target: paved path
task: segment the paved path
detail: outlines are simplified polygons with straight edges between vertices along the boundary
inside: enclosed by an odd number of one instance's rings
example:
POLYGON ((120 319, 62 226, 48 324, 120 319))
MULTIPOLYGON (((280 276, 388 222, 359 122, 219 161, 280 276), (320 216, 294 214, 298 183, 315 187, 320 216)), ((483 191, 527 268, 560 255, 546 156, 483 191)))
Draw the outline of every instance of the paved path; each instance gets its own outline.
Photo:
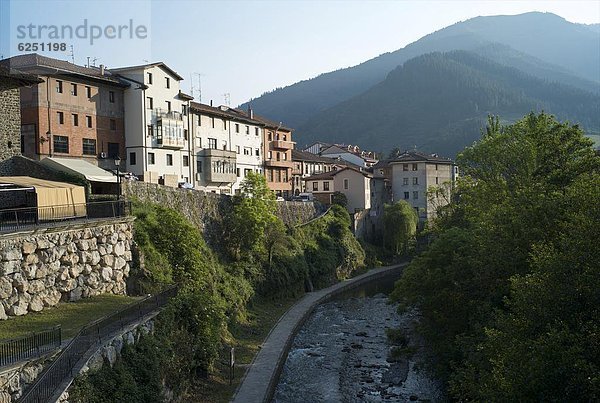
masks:
POLYGON ((359 276, 336 284, 330 287, 307 294, 288 310, 280 319, 264 341, 260 350, 248 368, 241 384, 238 388, 232 402, 237 403, 249 403, 270 402, 288 352, 296 334, 317 305, 339 293, 359 286, 379 278, 391 275, 396 271, 401 270, 405 264, 397 265, 373 269, 359 276))

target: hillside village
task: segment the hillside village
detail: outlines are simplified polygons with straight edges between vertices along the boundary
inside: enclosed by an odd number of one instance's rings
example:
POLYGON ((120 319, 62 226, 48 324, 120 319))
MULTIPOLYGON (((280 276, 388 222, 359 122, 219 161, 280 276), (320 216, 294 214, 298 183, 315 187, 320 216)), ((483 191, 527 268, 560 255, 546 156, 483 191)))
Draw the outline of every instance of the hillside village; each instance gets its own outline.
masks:
MULTIPOLYGON (((377 225, 385 204, 404 199, 415 208, 421 221, 431 218, 440 201, 428 199, 427 192, 431 186, 451 185, 458 172, 452 160, 411 150, 390 159, 379 159, 375 152, 362 150, 358 146, 317 142, 301 148, 292 128, 261 116, 250 107, 244 110, 227 106, 199 103, 181 89, 183 78, 164 62, 118 68, 83 66, 35 54, 25 54, 2 61, 2 102, 11 106, 4 119, 12 125, 1 145, 3 159, 25 158, 45 169, 78 176, 90 182, 92 196, 119 193, 117 186, 123 181, 138 181, 170 187, 228 195, 240 194, 241 184, 251 171, 265 176, 269 187, 280 201, 316 201, 328 206, 337 191, 345 196, 348 210, 354 220, 353 227, 360 235, 377 225)), ((31 175, 35 170, 5 161, 0 172, 5 176, 31 175)), ((16 202, 3 208, 25 207, 16 202)), ((22 186, 4 179, 5 185, 22 186)))

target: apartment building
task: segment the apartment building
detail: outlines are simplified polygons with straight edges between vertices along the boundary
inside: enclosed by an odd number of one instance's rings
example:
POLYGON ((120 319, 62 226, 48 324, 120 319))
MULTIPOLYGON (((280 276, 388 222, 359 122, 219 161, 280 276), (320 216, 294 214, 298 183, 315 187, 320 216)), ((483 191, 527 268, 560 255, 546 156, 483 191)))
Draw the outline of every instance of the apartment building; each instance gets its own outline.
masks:
POLYGON ((297 195, 300 193, 307 192, 306 185, 303 179, 310 176, 331 171, 335 165, 335 161, 309 152, 292 149, 292 156, 293 165, 292 174, 292 187, 293 195, 297 195))
POLYGON ((449 201, 442 197, 436 197, 428 199, 427 191, 432 186, 445 186, 449 192, 458 173, 457 168, 452 160, 440 157, 435 154, 427 154, 415 151, 407 151, 388 163, 392 166, 392 189, 394 201, 404 200, 411 204, 417 212, 421 221, 433 218, 436 212, 436 207, 444 205, 449 201))
POLYGON ((350 213, 370 209, 372 198, 372 185, 373 175, 365 170, 346 167, 338 169, 332 169, 331 171, 314 175, 304 178, 306 185, 306 190, 312 193, 314 198, 325 204, 330 204, 332 196, 334 192, 341 192, 347 197, 347 208, 350 213))
POLYGON ((263 173, 263 123, 253 119, 253 114, 251 110, 247 112, 225 106, 214 107, 210 105, 192 102, 191 107, 192 118, 191 123, 193 143, 194 167, 196 174, 194 184, 195 188, 216 193, 233 194, 239 194, 242 182, 249 172, 263 173))
POLYGON ((49 157, 56 157, 68 163, 69 159, 83 160, 106 169, 115 169, 114 159, 119 156, 123 157, 125 152, 124 119, 124 91, 130 86, 103 67, 86 67, 36 54, 27 54, 13 57, 4 61, 7 66, 38 77, 41 82, 20 89, 21 121, 21 144, 22 154, 30 158, 39 160, 49 157))
POLYGON ((193 98, 181 91, 180 84, 183 78, 163 62, 111 69, 111 72, 129 85, 124 92, 125 129, 127 146, 125 154, 127 171, 131 172, 141 180, 152 183, 158 183, 176 188, 179 184, 189 183, 193 180, 192 145, 189 132, 190 122, 190 103, 193 98))

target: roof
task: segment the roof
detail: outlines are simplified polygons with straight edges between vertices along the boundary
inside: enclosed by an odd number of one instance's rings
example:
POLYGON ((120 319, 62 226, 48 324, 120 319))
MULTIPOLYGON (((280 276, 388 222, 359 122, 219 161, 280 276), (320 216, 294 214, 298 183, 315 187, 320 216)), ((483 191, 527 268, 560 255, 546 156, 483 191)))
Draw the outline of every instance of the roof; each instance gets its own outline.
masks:
POLYGON ((255 125, 260 126, 264 126, 264 123, 254 119, 249 118, 245 113, 241 112, 241 110, 224 106, 216 107, 196 102, 190 102, 190 109, 207 115, 217 116, 245 122, 255 125))
POLYGON ((161 67, 174 77, 180 81, 185 79, 163 62, 155 62, 151 63, 133 66, 128 66, 116 68, 112 68, 111 71, 118 72, 128 71, 133 70, 146 69, 154 67, 161 67))
POLYGON ((65 61, 44 56, 35 53, 15 56, 3 61, 3 64, 7 65, 11 70, 16 69, 34 75, 74 75, 107 83, 118 86, 126 87, 130 85, 122 82, 118 77, 113 75, 110 70, 105 69, 103 75, 100 68, 96 67, 84 67, 65 61))
POLYGON ((90 163, 82 159, 68 158, 61 158, 49 157, 40 161, 42 164, 54 169, 76 175, 85 177, 87 180, 95 182, 104 182, 117 183, 117 177, 113 174, 90 163))
POLYGON ((292 149, 292 160, 297 161, 301 161, 320 162, 327 163, 331 164, 335 162, 333 159, 324 157, 305 151, 301 151, 296 149, 292 149))
POLYGON ((2 176, 0 179, 0 184, 12 184, 17 185, 22 187, 33 188, 31 187, 40 188, 67 188, 71 189, 80 187, 82 186, 63 182, 52 181, 29 177, 27 176, 2 176))
POLYGON ((341 148, 336 145, 332 145, 323 150, 321 152, 322 155, 331 154, 335 154, 346 153, 356 155, 347 150, 345 150, 341 148))
POLYGON ((390 164, 398 163, 413 162, 429 162, 445 164, 454 164, 453 160, 446 158, 440 157, 436 154, 428 154, 416 151, 406 151, 394 159, 390 161, 390 164))
POLYGON ((27 86, 43 82, 43 80, 34 75, 28 74, 15 69, 11 69, 9 66, 0 64, 0 78, 7 78, 14 81, 19 86, 27 86))
MULTIPOLYGON (((276 122, 255 114, 253 114, 253 119, 260 122, 266 126, 267 127, 285 131, 290 132, 294 131, 292 129, 282 125, 282 122, 276 122)), ((249 118, 248 113, 248 112, 238 108, 236 108, 235 111, 249 118)))

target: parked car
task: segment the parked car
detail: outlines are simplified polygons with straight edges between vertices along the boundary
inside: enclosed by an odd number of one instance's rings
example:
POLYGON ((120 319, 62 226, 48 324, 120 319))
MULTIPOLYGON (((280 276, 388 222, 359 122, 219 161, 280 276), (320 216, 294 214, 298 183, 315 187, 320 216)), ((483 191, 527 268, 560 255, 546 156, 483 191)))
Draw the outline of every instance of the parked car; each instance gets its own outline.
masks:
POLYGON ((314 197, 312 193, 300 193, 298 196, 299 200, 303 202, 310 202, 314 201, 314 197))

